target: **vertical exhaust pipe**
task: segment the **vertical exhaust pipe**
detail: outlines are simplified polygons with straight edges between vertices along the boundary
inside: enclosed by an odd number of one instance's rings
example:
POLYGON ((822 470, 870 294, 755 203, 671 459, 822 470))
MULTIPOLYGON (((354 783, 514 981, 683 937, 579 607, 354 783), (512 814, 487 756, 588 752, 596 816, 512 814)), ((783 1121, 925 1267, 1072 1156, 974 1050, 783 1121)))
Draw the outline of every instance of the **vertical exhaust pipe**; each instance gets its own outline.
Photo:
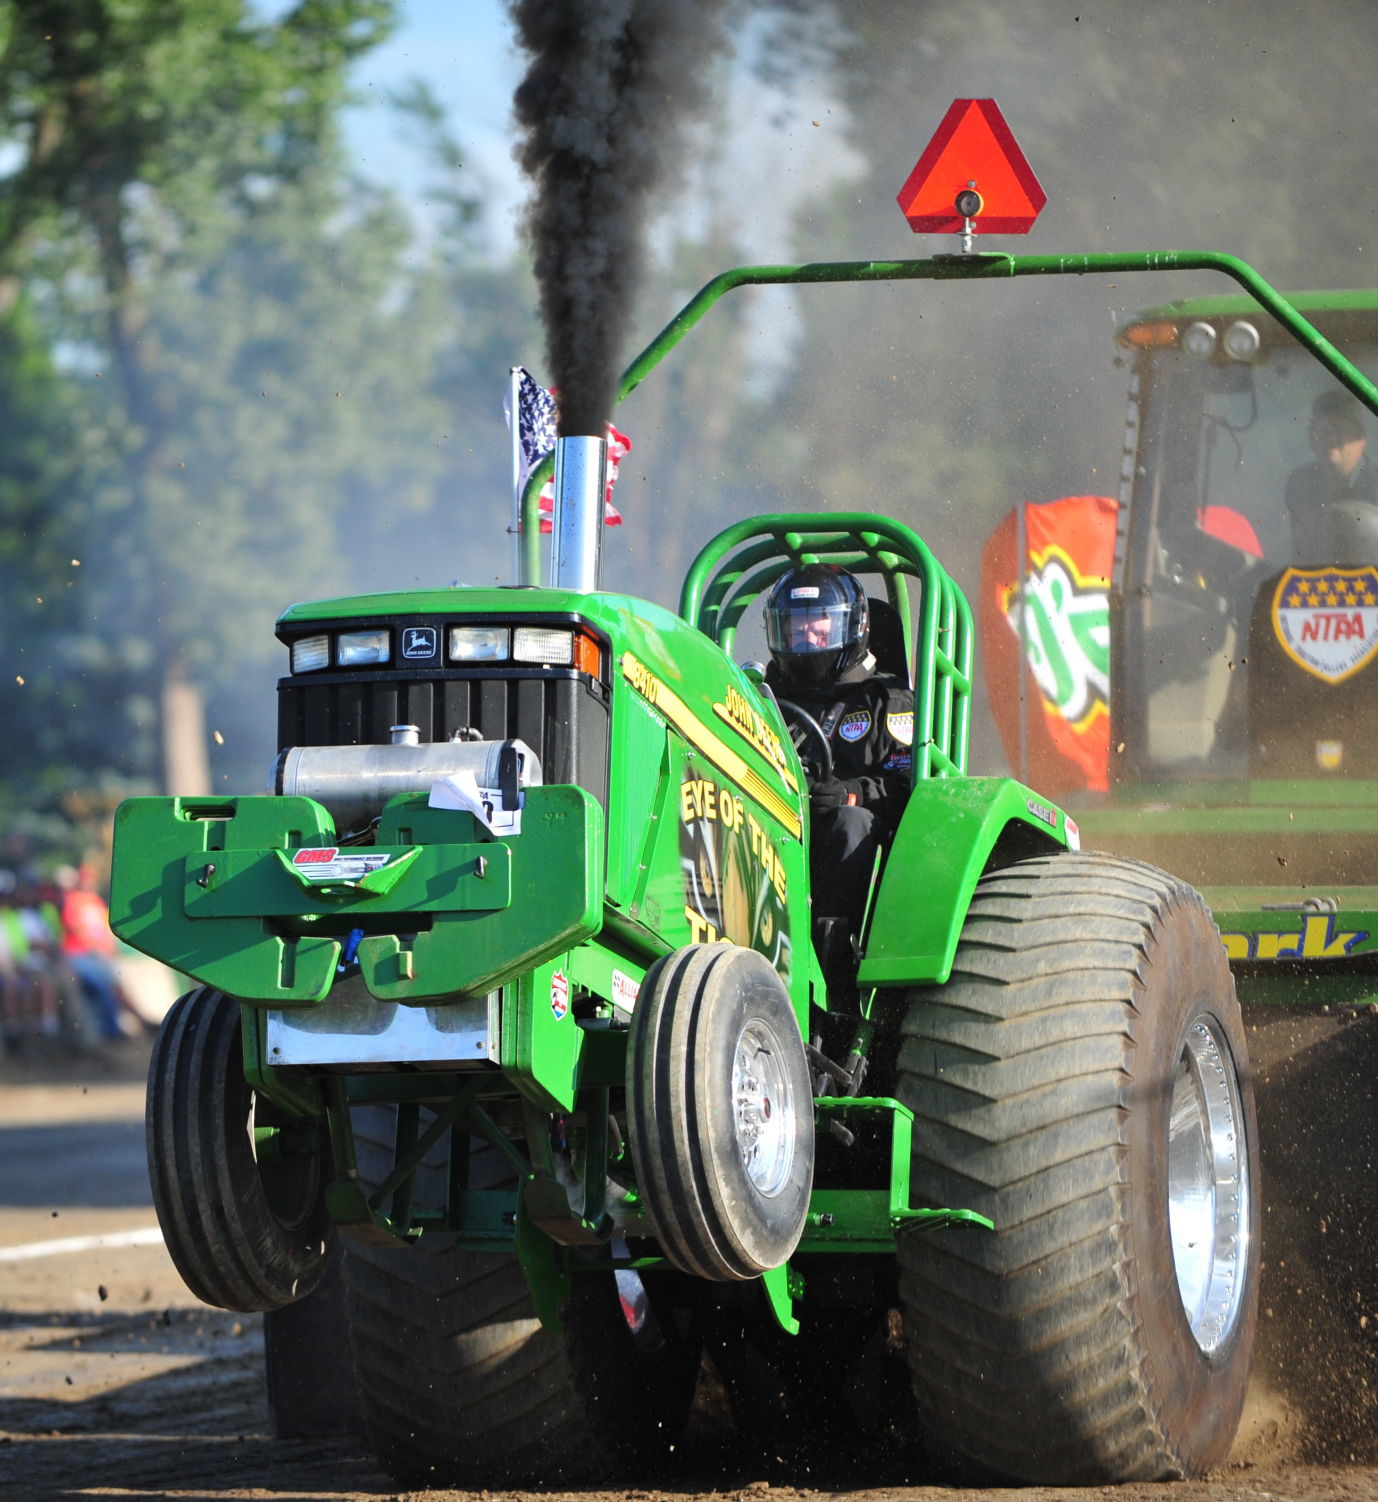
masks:
POLYGON ((551 587, 590 593, 599 588, 607 462, 605 437, 558 437, 555 447, 554 500, 551 563, 551 587))

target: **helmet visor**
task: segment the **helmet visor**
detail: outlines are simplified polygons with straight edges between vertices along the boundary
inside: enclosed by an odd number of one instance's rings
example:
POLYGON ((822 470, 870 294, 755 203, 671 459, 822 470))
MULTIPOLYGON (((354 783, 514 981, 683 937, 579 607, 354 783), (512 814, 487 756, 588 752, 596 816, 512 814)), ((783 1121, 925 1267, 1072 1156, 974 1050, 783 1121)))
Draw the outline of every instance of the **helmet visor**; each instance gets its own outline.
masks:
POLYGON ((849 642, 853 607, 844 603, 824 603, 817 599, 792 598, 767 612, 766 624, 768 645, 771 652, 778 655, 802 655, 837 651, 849 642))

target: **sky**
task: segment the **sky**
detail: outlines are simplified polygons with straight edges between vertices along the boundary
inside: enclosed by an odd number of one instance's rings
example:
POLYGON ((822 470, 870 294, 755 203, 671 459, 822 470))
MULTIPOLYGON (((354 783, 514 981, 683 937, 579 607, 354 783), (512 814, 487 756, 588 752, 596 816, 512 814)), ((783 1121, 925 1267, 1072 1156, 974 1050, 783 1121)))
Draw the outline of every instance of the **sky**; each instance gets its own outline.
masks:
POLYGON ((499 0, 407 0, 402 7, 402 23, 387 43, 364 56, 353 80, 360 103, 347 117, 347 144, 356 167, 367 175, 395 185, 420 209, 424 208, 422 164, 403 127, 386 109, 385 98, 417 78, 425 81, 446 108, 449 125, 466 154, 466 162, 493 191, 490 230, 494 252, 510 251, 515 239, 515 224, 526 190, 511 153, 515 138, 510 105, 524 62, 515 44, 505 5, 499 0))

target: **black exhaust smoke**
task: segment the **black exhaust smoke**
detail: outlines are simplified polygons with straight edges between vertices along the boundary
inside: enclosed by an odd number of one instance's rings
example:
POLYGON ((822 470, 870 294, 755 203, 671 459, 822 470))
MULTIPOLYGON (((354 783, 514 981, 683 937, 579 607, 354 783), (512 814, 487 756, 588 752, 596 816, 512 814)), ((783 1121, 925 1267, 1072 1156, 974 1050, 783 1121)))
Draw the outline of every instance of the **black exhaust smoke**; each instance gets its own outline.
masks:
POLYGON ((708 63, 727 44, 721 21, 727 0, 510 0, 520 44, 532 60, 515 97, 515 116, 527 134, 516 155, 535 189, 524 219, 538 281, 552 383, 560 392, 559 435, 603 435, 611 414, 624 355, 625 336, 645 262, 644 226, 654 193, 663 181, 686 121, 705 98, 708 63))

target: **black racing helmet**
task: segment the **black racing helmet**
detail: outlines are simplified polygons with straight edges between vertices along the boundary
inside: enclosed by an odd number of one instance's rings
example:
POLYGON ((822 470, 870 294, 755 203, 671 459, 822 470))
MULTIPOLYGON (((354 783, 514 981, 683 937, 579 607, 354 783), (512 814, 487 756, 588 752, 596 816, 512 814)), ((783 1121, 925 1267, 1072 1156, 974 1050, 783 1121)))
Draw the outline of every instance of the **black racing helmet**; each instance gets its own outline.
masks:
POLYGON ((767 596, 764 613, 767 644, 786 688, 813 688, 833 680, 859 663, 867 654, 869 639, 869 614, 866 595, 855 577, 839 566, 828 564, 813 564, 781 575, 767 596))

